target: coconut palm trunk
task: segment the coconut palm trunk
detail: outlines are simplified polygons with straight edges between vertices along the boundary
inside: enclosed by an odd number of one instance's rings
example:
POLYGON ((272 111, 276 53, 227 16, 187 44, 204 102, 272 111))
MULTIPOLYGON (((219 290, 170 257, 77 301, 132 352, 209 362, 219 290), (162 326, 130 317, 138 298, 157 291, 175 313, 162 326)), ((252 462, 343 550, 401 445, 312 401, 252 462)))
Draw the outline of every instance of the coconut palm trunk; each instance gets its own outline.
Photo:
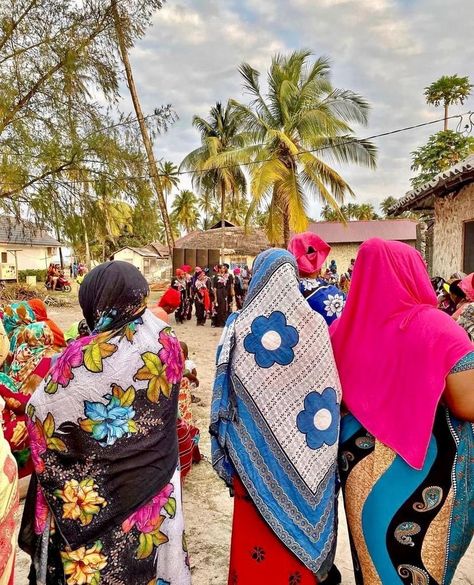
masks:
POLYGON ((139 124, 143 142, 147 157, 148 167, 154 189, 156 193, 160 210, 162 214, 163 223, 168 247, 172 258, 174 243, 174 239, 172 231, 163 190, 161 183, 150 137, 144 118, 133 75, 131 64, 129 58, 120 16, 117 6, 117 0, 113 0, 111 5, 114 22, 121 58, 124 65, 128 85, 132 101, 139 124))

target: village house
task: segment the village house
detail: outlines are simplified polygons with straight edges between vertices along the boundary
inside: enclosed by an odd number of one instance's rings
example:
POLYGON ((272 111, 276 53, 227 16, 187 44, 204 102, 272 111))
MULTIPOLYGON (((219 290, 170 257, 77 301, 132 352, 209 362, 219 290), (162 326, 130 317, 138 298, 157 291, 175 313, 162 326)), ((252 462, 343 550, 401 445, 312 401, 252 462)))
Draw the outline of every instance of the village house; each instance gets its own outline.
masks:
POLYGON ((398 203, 394 208, 394 213, 401 213, 407 211, 416 211, 430 214, 433 219, 430 231, 432 236, 428 238, 428 263, 432 275, 448 278, 456 272, 461 271, 468 273, 474 272, 474 154, 440 174, 433 179, 415 190, 409 192, 398 203))
POLYGON ((16 219, 9 216, 2 216, 0 220, 0 280, 16 280, 16 270, 46 270, 51 262, 59 262, 58 254, 61 243, 45 231, 38 228, 31 222, 16 219))
POLYGON ((409 219, 386 219, 382 220, 349 221, 345 224, 337 222, 314 222, 309 225, 308 230, 318 235, 332 247, 327 264, 332 260, 336 261, 339 273, 345 273, 350 264, 351 259, 356 258, 360 245, 367 240, 373 238, 381 238, 387 240, 403 242, 414 247, 417 243, 417 222, 409 219))
POLYGON ((155 242, 143 247, 133 247, 127 246, 114 253, 112 259, 128 262, 134 265, 144 276, 150 282, 161 279, 170 278, 171 264, 169 252, 167 247, 158 242, 155 242))

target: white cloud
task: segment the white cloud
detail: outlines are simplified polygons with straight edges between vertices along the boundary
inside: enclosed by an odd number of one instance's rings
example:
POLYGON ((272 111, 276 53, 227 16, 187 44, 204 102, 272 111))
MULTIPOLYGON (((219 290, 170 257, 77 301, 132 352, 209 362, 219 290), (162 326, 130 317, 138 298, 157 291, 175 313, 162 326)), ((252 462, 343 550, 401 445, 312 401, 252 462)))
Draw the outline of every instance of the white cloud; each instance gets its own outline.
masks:
MULTIPOLYGON (((334 85, 360 92, 372 103, 369 128, 357 129, 360 135, 369 135, 442 117, 442 112, 425 105, 423 95, 424 87, 443 74, 473 75, 474 50, 471 40, 472 0, 365 0, 177 0, 170 0, 154 17, 153 25, 131 54, 138 86, 145 110, 150 113, 158 104, 172 102, 181 119, 157 144, 156 153, 179 163, 185 154, 198 145, 198 134, 190 127, 193 114, 205 115, 216 101, 225 101, 230 97, 243 98, 237 66, 247 60, 264 73, 274 53, 308 46, 317 55, 329 55, 332 61, 334 85)), ((388 195, 400 196, 409 188, 410 168, 410 152, 425 141, 438 127, 433 126, 377 140, 379 158, 377 172, 349 167, 341 169, 361 200, 377 201, 388 195)), ((451 109, 453 113, 474 108, 473 98, 463 106, 451 109)))

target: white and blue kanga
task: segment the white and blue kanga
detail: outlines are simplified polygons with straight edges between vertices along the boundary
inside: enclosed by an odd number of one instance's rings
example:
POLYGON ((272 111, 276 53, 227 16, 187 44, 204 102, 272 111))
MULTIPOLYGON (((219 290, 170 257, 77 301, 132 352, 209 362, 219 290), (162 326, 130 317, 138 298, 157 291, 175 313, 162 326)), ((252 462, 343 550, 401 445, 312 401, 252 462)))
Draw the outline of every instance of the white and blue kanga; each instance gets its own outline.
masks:
POLYGON ((297 267, 293 256, 284 250, 272 249, 261 254, 255 261, 253 276, 243 309, 229 318, 218 349, 217 370, 212 403, 211 424, 213 466, 230 487, 235 474, 239 477, 260 513, 279 539, 314 573, 324 578, 333 564, 336 545, 337 521, 336 510, 337 482, 336 477, 341 391, 327 326, 322 316, 312 310, 299 290, 297 267))

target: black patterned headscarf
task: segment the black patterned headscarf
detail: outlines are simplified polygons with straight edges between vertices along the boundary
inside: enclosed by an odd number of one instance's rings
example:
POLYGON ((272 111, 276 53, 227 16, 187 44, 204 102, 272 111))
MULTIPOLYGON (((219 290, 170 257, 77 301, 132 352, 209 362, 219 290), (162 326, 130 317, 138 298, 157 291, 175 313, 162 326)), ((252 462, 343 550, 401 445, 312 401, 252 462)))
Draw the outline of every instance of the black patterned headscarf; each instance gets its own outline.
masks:
POLYGON ((84 316, 91 331, 100 332, 118 329, 141 316, 146 309, 146 303, 149 292, 149 286, 145 279, 138 269, 130 263, 121 261, 109 261, 98 266, 85 276, 79 291, 79 300, 84 316))

